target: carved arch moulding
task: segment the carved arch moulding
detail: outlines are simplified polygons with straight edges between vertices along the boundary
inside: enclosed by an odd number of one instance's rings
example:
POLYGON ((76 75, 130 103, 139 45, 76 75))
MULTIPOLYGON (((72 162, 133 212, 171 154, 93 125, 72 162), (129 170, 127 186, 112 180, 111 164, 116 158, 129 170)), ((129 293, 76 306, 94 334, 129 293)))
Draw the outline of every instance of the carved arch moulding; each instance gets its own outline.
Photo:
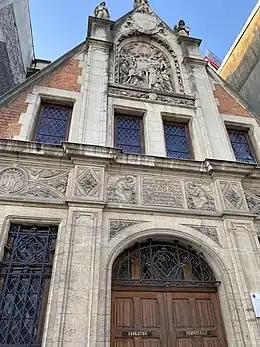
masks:
POLYGON ((185 94, 184 86, 178 59, 175 53, 168 43, 156 35, 151 38, 147 35, 134 32, 123 35, 119 38, 116 44, 115 61, 115 83, 128 86, 145 89, 149 89, 159 93, 161 92, 185 94))

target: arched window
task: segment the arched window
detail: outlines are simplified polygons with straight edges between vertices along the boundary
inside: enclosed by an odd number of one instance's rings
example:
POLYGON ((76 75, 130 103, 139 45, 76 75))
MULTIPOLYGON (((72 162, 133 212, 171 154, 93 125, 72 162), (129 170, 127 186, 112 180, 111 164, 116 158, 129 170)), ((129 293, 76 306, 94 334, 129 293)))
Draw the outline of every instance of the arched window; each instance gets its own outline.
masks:
POLYGON ((157 285, 170 286, 174 285, 183 286, 200 286, 215 287, 217 283, 213 274, 210 268, 205 261, 202 253, 197 253, 191 246, 186 247, 178 242, 168 243, 151 241, 149 242, 140 244, 130 248, 123 252, 116 260, 113 267, 113 283, 126 283, 134 285, 157 285))

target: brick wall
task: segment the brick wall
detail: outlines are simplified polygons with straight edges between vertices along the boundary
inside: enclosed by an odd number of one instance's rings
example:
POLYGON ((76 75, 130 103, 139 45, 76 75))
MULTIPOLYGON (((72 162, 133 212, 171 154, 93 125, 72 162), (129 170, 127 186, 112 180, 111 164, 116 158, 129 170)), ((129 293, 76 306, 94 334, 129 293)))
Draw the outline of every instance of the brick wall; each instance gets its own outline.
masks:
POLYGON ((244 108, 235 98, 231 95, 221 86, 216 84, 215 86, 215 90, 213 91, 214 95, 218 100, 218 108, 220 113, 223 114, 227 114, 237 116, 248 117, 252 117, 252 116, 249 111, 244 108))
POLYGON ((64 64, 50 75, 45 77, 40 83, 39 85, 41 86, 60 89, 67 90, 75 92, 80 92, 80 85, 78 82, 78 76, 80 76, 82 72, 82 68, 79 67, 79 61, 72 58, 64 63, 64 64))
MULTIPOLYGON (((19 120, 22 113, 25 113, 27 109, 27 105, 26 100, 28 94, 32 93, 33 87, 30 87, 17 98, 11 101, 0 109, 0 138, 7 138, 11 139, 15 136, 19 135, 21 125, 19 124, 19 120)), ((76 92, 80 92, 80 85, 78 82, 78 78, 82 72, 82 68, 79 67, 79 61, 72 58, 65 62, 56 70, 42 79, 40 82, 35 84, 36 85, 52 88, 67 90, 76 92)))

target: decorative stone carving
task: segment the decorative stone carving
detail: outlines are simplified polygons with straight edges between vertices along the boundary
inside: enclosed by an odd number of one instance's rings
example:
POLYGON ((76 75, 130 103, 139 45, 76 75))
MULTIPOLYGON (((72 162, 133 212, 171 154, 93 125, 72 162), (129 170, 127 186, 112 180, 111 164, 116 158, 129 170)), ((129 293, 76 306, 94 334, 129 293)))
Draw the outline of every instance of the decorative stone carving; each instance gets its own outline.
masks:
POLYGON ((211 239, 215 242, 219 244, 220 244, 219 241, 217 229, 216 227, 207 226, 203 225, 198 225, 182 224, 185 225, 196 230, 197 230, 211 239))
MULTIPOLYGON (((131 31, 126 34, 122 35, 119 39, 116 44, 116 51, 115 74, 115 83, 121 83, 122 77, 122 73, 124 77, 124 75, 129 73, 128 65, 130 65, 130 59, 129 61, 130 56, 122 57, 121 50, 123 41, 130 38, 134 38, 135 39, 137 35, 135 31, 131 31), (125 59, 126 60, 125 65, 121 66, 125 59)), ((185 93, 184 86, 179 63, 178 59, 174 51, 170 45, 158 35, 153 35, 153 41, 157 43, 166 49, 172 57, 174 62, 175 69, 175 73, 177 77, 178 82, 179 90, 178 92, 183 94, 185 93)), ((139 44, 142 40, 144 44, 147 36, 139 34, 139 44)), ((153 44, 149 42, 150 44, 146 43, 149 47, 153 44)))
POLYGON ((152 93, 149 91, 144 91, 140 92, 140 91, 122 88, 109 87, 108 90, 108 95, 110 96, 121 97, 128 98, 138 100, 144 100, 150 102, 167 104, 168 105, 173 105, 189 107, 195 107, 195 100, 193 99, 170 96, 163 95, 156 93, 152 93))
POLYGON ((240 188, 240 184, 236 182, 229 182, 223 181, 219 183, 221 184, 220 185, 223 196, 225 205, 226 208, 231 209, 241 210, 245 209, 244 201, 243 196, 242 189, 240 188))
POLYGON ((110 220, 110 238, 112 238, 114 237, 120 232, 124 229, 132 225, 134 225, 144 222, 142 221, 138 221, 120 220, 110 220))
POLYGON ((189 36, 190 32, 190 28, 187 26, 186 25, 184 21, 182 20, 180 20, 177 26, 176 24, 174 27, 175 34, 176 32, 178 35, 185 36, 189 36))
POLYGON ((108 202, 120 203, 127 204, 135 204, 136 202, 136 177, 134 176, 116 176, 112 175, 108 177, 108 202))
POLYGON ((35 197, 50 198, 65 198, 68 180, 68 172, 66 171, 49 169, 33 168, 10 167, 0 170, 0 194, 9 195, 31 196, 35 197))
POLYGON ((5 194, 9 194, 17 192, 23 188, 26 185, 28 177, 25 171, 19 168, 9 168, 1 170, 0 175, 0 192, 5 194))
POLYGON ((121 48, 118 61, 119 67, 119 83, 122 84, 133 86, 140 88, 150 89, 167 92, 173 92, 174 90, 172 70, 169 60, 164 53, 154 46, 145 42, 133 42, 126 44, 121 48))
POLYGON ((148 5, 149 7, 149 3, 148 0, 134 0, 134 8, 136 8, 142 5, 148 5))
POLYGON ((99 196, 101 184, 101 169, 97 168, 90 168, 86 169, 79 169, 77 173, 77 178, 76 195, 81 196, 85 196, 92 197, 99 196))
POLYGON ((106 20, 109 20, 110 19, 110 15, 107 6, 106 8, 106 4, 105 2, 101 2, 100 5, 99 5, 95 8, 94 13, 95 17, 106 20))
POLYGON ((248 207, 251 213, 258 214, 260 213, 260 189, 255 187, 255 188, 248 189, 244 189, 246 199, 248 207))
POLYGON ((142 179, 142 204, 147 205, 168 206, 166 207, 183 208, 184 204, 183 194, 181 186, 181 181, 172 179, 171 180, 163 179, 159 179, 152 177, 146 177, 142 179))
POLYGON ((185 184, 185 191, 187 200, 188 208, 191 209, 204 210, 211 211, 215 211, 216 209, 215 203, 212 190, 210 184, 191 181, 186 181, 185 184))

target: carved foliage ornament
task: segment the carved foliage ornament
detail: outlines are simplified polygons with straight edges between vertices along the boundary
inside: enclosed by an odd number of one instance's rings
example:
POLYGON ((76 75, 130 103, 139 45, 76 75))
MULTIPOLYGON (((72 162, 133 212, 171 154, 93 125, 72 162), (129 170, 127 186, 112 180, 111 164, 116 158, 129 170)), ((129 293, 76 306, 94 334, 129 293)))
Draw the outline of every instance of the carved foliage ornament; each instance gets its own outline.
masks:
POLYGON ((138 221, 120 220, 111 220, 110 223, 110 238, 112 238, 114 237, 120 232, 124 229, 130 226, 138 224, 144 222, 142 221, 138 221))
POLYGON ((174 92, 172 70, 169 59, 167 58, 165 54, 156 47, 150 44, 143 42, 132 42, 124 45, 120 50, 117 63, 118 73, 118 78, 117 82, 124 85, 128 85, 140 88, 151 89, 157 91, 170 92, 170 93, 174 92))
POLYGON ((256 188, 246 189, 244 190, 246 199, 247 200, 247 204, 250 211, 251 212, 257 214, 259 214, 260 212, 260 189, 255 187, 256 188))
POLYGON ((5 168, 0 171, 0 194, 5 195, 18 195, 35 197, 46 198, 64 198, 66 193, 67 186, 68 180, 68 171, 46 169, 13 167, 9 168, 5 168))
POLYGON ((216 227, 207 226, 203 225, 193 225, 185 224, 185 225, 198 231, 205 235, 211 239, 215 242, 219 244, 219 241, 217 229, 216 227))
POLYGON ((231 209, 235 209, 239 210, 244 209, 244 202, 242 194, 242 189, 240 188, 240 184, 235 182, 227 182, 223 181, 221 182, 220 183, 221 189, 224 199, 224 201, 226 208, 231 209))
POLYGON ((84 170, 80 169, 79 169, 77 173, 77 182, 76 195, 81 196, 85 196, 94 197, 99 196, 101 185, 101 169, 97 168, 89 168, 84 170))

